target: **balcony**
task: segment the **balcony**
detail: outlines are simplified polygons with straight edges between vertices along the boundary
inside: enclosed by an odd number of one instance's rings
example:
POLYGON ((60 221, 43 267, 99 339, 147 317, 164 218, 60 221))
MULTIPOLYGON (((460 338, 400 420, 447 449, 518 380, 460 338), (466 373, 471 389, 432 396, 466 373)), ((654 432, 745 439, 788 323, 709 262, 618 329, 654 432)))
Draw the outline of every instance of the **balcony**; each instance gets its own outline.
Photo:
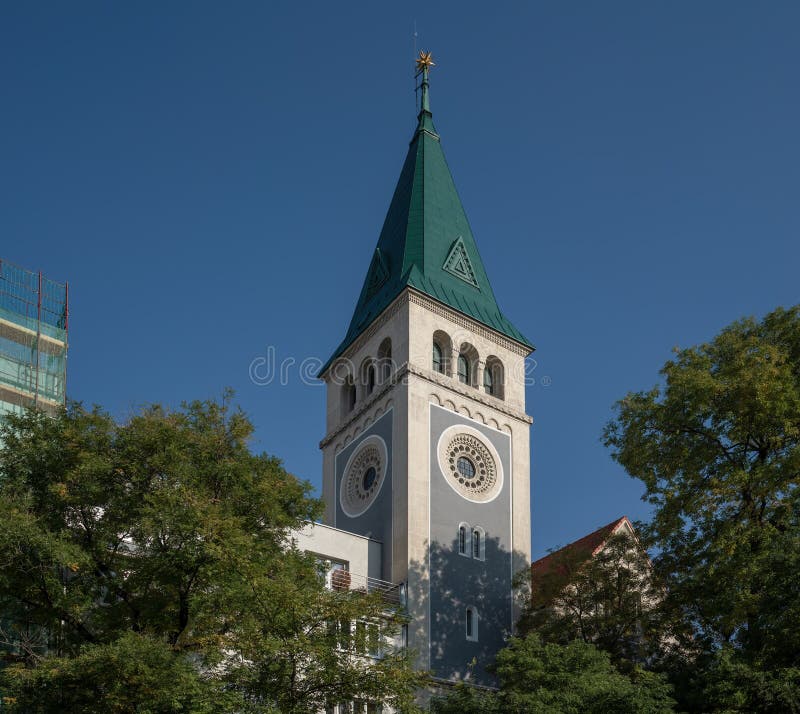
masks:
POLYGON ((335 591, 348 591, 367 593, 380 593, 387 604, 398 606, 405 606, 405 593, 403 584, 392 583, 356 573, 340 568, 335 568, 328 572, 326 579, 326 586, 335 591))

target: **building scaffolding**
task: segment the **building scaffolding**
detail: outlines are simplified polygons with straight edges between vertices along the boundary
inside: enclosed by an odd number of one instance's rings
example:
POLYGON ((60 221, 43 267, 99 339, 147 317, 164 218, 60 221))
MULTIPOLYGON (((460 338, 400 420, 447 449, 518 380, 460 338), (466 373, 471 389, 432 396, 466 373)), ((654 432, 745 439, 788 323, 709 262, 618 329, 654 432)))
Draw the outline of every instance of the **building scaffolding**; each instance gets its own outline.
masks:
POLYGON ((32 406, 52 413, 66 402, 66 362, 68 346, 68 284, 61 284, 44 277, 41 272, 32 272, 0 259, 0 416, 9 412, 20 412, 32 406))

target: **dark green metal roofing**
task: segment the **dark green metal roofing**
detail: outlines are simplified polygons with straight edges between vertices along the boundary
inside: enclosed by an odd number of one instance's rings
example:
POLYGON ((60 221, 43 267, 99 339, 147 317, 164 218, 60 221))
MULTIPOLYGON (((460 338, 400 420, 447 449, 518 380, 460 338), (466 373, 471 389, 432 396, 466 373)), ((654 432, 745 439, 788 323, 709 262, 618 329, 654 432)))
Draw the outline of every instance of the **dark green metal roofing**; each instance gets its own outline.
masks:
POLYGON ((532 349, 532 345, 511 323, 499 309, 441 147, 428 107, 427 72, 422 76, 423 107, 374 253, 346 337, 322 369, 321 375, 406 287, 414 288, 532 349))

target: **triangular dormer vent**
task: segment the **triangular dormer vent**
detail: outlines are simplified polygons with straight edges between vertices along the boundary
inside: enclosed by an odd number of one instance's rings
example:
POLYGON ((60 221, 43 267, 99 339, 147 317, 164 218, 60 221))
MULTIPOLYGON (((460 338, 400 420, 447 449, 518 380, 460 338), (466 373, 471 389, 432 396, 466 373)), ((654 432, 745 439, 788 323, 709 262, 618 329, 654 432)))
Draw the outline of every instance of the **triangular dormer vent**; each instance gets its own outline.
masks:
POLYGON ((376 249, 368 272, 367 282, 367 298, 372 297, 383 285, 387 281, 389 274, 386 264, 380 249, 376 249))
POLYGON ((474 270, 461 237, 459 236, 451 248, 444 264, 443 269, 462 280, 479 289, 474 270))

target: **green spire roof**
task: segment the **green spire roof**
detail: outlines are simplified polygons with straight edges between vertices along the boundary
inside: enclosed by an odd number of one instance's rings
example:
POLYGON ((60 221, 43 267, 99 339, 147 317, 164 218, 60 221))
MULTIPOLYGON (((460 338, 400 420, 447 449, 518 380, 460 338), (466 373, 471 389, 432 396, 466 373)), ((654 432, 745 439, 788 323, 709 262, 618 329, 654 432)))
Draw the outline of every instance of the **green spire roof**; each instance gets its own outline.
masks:
POLYGON ((322 369, 321 374, 355 340, 406 287, 411 287, 435 299, 532 349, 532 345, 500 311, 442 150, 429 107, 427 66, 422 73, 422 110, 376 247, 346 337, 322 369))

